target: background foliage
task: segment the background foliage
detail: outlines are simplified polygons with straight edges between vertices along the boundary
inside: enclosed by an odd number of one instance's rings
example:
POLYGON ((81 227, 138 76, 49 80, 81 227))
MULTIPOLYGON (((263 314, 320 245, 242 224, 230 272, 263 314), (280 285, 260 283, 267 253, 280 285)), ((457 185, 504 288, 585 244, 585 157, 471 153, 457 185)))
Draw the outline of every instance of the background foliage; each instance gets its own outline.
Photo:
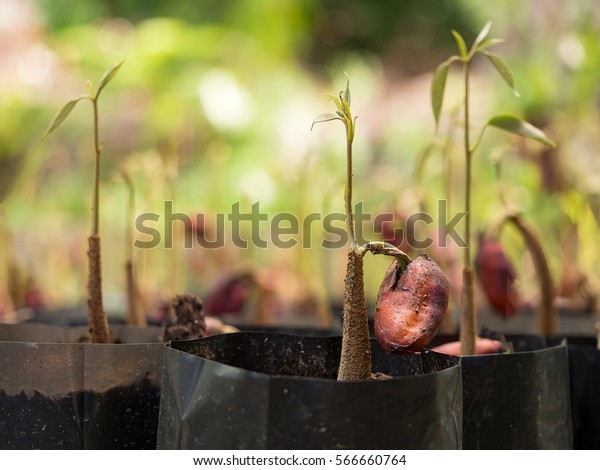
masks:
MULTIPOLYGON (((429 87, 435 66, 455 50, 450 30, 459 30, 469 44, 485 21, 492 20, 492 36, 507 39, 497 49, 512 67, 521 99, 515 98, 488 66, 475 66, 472 88, 473 121, 481 125, 496 111, 512 112, 534 123, 560 144, 555 151, 516 139, 516 148, 499 131, 486 134, 475 165, 474 229, 483 231, 500 209, 492 160, 502 154, 503 180, 509 198, 542 232, 560 294, 576 302, 583 288, 598 292, 600 165, 598 154, 600 143, 600 10, 594 0, 539 0, 495 2, 427 0, 365 2, 356 0, 207 1, 0 0, 0 185, 2 237, 0 292, 8 289, 10 260, 40 289, 49 307, 81 302, 85 288, 85 243, 90 221, 92 143, 90 110, 80 105, 51 139, 40 142, 47 125, 64 102, 84 92, 87 79, 96 82, 111 63, 127 59, 118 76, 104 92, 100 113, 102 139, 104 143, 101 232, 105 244, 104 273, 107 306, 118 312, 123 306, 127 193, 124 185, 111 177, 121 166, 130 173, 136 186, 136 212, 163 212, 164 200, 173 200, 176 212, 228 213, 237 201, 247 210, 255 201, 270 215, 285 211, 297 214, 343 212, 344 147, 342 129, 324 125, 310 132, 310 121, 327 106, 325 94, 343 88, 346 71, 352 79, 354 112, 359 116, 355 149, 355 198, 374 214, 393 210, 406 215, 424 208, 435 213, 436 201, 449 196, 451 213, 460 210, 463 193, 461 142, 458 138, 448 152, 452 161, 449 190, 440 153, 432 152, 419 179, 414 176, 421 154, 432 141, 446 139, 452 113, 444 112, 437 138, 429 103, 429 87)), ((162 248, 135 252, 143 287, 152 304, 181 289, 204 295, 226 270, 246 265, 257 266, 267 277, 311 283, 325 300, 335 303, 341 295, 345 253, 320 248, 324 234, 317 224, 312 228, 313 249, 225 249, 218 252, 162 248)), ((506 232, 504 240, 520 274, 520 287, 533 304, 536 300, 531 263, 515 234, 506 232)), ((367 295, 373 300, 388 259, 367 260, 367 295)), ((456 108, 461 98, 459 71, 450 71, 444 109, 456 108)), ((451 247, 444 253, 429 250, 450 265, 457 254, 451 247)))

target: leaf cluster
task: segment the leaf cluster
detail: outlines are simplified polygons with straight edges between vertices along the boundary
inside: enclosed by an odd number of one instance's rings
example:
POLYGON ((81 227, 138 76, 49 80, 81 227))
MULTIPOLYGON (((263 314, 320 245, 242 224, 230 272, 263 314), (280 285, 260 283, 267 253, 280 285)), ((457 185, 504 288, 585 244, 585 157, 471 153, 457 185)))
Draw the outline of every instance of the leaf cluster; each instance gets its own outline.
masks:
POLYGON ((91 82, 87 82, 88 95, 82 95, 74 99, 67 102, 56 115, 43 135, 42 140, 46 139, 51 133, 61 125, 71 112, 79 101, 84 100, 88 100, 95 103, 98 99, 101 92, 105 87, 115 76, 124 62, 123 60, 108 69, 101 78, 98 87, 97 91, 94 92, 91 82))
MULTIPOLYGON (((438 127, 449 68, 454 63, 461 63, 468 68, 475 56, 482 55, 488 59, 495 69, 517 97, 520 96, 515 87, 513 75, 505 60, 488 50, 491 47, 504 41, 498 38, 486 39, 492 24, 488 22, 477 36, 470 49, 467 48, 464 38, 458 32, 453 30, 452 34, 456 41, 459 54, 453 55, 438 66, 434 74, 431 87, 431 103, 436 125, 438 127)), ((515 116, 503 114, 495 116, 488 120, 481 132, 480 138, 470 151, 474 151, 480 142, 481 136, 487 127, 495 127, 509 133, 532 139, 552 147, 557 145, 547 137, 544 132, 531 124, 515 116)))
POLYGON ((315 118, 311 126, 311 131, 315 124, 325 122, 336 120, 342 121, 345 125, 348 142, 352 142, 354 137, 356 121, 357 116, 353 117, 350 109, 351 99, 351 95, 349 87, 349 79, 347 75, 347 81, 345 90, 341 91, 338 96, 328 95, 328 96, 335 104, 337 109, 335 113, 325 113, 321 114, 315 118))

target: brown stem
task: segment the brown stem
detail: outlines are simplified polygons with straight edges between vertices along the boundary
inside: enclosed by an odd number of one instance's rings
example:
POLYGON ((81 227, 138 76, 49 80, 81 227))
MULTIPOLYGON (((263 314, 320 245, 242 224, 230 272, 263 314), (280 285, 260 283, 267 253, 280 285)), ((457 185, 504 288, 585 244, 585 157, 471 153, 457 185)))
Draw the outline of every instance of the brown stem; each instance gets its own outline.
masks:
POLYGON ((143 327, 147 326, 147 321, 143 309, 138 286, 136 279, 133 258, 133 230, 135 210, 135 189, 132 181, 127 171, 123 169, 119 170, 128 190, 128 207, 126 225, 126 238, 125 242, 126 250, 126 261, 125 268, 126 272, 127 294, 127 323, 132 326, 143 327))
POLYGON ((529 252, 531 255, 539 282, 541 296, 537 319, 538 329, 542 335, 554 335, 556 332, 556 318, 557 314, 553 302, 553 283, 547 259, 540 242, 539 236, 533 228, 519 215, 512 214, 507 216, 507 221, 513 224, 522 236, 529 252))
POLYGON ((147 327, 147 321, 143 309, 133 267, 131 260, 126 261, 127 298, 128 307, 127 318, 127 323, 132 326, 143 327, 147 327))
POLYGON ((469 266, 463 267, 463 282, 462 299, 461 322, 460 334, 461 348, 461 355, 471 355, 475 354, 476 329, 476 318, 474 314, 475 309, 474 300, 474 284, 473 269, 469 266))
POLYGON ((369 241, 358 249, 360 253, 364 255, 368 251, 375 255, 380 254, 396 257, 402 272, 412 260, 408 255, 398 248, 390 243, 378 241, 369 241))
POLYGON ((338 377, 338 381, 348 381, 369 380, 371 376, 371 346, 363 278, 363 257, 359 250, 351 247, 348 252, 348 259, 344 290, 343 329, 342 349, 338 377))
POLYGON ((103 307, 102 296, 101 255, 101 249, 100 236, 93 235, 88 238, 88 244, 89 248, 88 252, 89 264, 88 291, 88 320, 90 325, 92 340, 93 343, 109 343, 110 337, 108 323, 103 307))

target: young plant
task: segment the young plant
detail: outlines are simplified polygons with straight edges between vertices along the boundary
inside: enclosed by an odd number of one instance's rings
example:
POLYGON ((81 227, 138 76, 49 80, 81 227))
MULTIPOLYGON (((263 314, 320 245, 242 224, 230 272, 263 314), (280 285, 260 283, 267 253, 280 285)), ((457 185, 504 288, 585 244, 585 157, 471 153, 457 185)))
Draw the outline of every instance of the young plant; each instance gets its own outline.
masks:
POLYGON ((457 43, 459 55, 454 55, 438 66, 433 78, 431 90, 431 97, 432 107, 437 130, 449 67, 454 63, 461 63, 463 68, 464 92, 463 104, 464 122, 465 182, 465 237, 466 247, 464 251, 462 302, 460 337, 463 355, 475 354, 476 324, 474 294, 474 280, 471 253, 471 203, 472 181, 472 157, 481 142, 484 131, 489 127, 495 127, 504 131, 537 141, 550 146, 556 146, 553 142, 547 138, 543 131, 524 121, 514 116, 503 114, 492 117, 481 130, 478 138, 475 143, 471 146, 470 135, 471 123, 470 119, 469 84, 471 66, 475 57, 481 55, 487 57, 499 74, 516 95, 519 96, 515 88, 512 73, 503 59, 489 51, 491 47, 503 41, 499 39, 486 39, 492 24, 488 22, 477 36, 469 50, 462 36, 453 29, 452 33, 457 43))
POLYGON ((102 152, 102 147, 99 137, 98 110, 98 103, 101 92, 114 77, 124 62, 120 61, 107 70, 100 80, 97 90, 94 91, 91 81, 87 83, 88 94, 80 96, 66 103, 53 120, 44 135, 43 140, 60 125, 68 116, 78 102, 86 99, 92 104, 94 137, 94 154, 95 152, 93 179, 92 208, 92 227, 91 234, 88 238, 88 257, 89 261, 88 282, 88 318, 91 334, 92 343, 106 343, 110 342, 110 336, 107 318, 103 307, 102 290, 101 259, 101 242, 99 232, 99 195, 100 173, 100 160, 102 152))
POLYGON ((126 258, 125 267, 127 298, 127 310, 126 321, 128 325, 140 327, 147 327, 147 320, 144 313, 143 305, 136 276, 134 261, 134 254, 133 250, 134 244, 134 240, 133 229, 135 221, 135 190, 132 179, 129 174, 124 168, 120 168, 118 174, 127 187, 128 193, 128 205, 126 225, 126 234, 125 245, 126 249, 125 258, 126 258))
POLYGON ((371 347, 363 278, 363 256, 369 251, 373 254, 384 254, 395 258, 385 276, 378 295, 375 328, 378 341, 387 351, 418 350, 434 336, 446 313, 448 300, 448 282, 441 270, 427 255, 421 255, 413 262, 408 255, 389 243, 383 242, 367 242, 360 246, 356 240, 352 206, 352 150, 357 118, 351 114, 351 95, 347 79, 346 88, 337 96, 329 95, 337 109, 335 113, 320 114, 312 124, 336 120, 344 123, 346 134, 346 177, 345 198, 346 228, 349 241, 343 303, 343 328, 342 349, 338 377, 339 381, 368 380, 372 378, 371 347))

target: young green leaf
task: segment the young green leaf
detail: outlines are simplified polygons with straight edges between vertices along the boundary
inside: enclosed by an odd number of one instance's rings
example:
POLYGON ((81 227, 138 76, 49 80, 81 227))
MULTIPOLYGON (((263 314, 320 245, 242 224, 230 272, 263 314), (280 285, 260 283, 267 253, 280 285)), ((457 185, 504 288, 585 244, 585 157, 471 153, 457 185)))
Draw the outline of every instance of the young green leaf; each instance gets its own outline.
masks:
POLYGON ((349 85, 349 77, 346 73, 347 82, 346 87, 344 93, 344 98, 349 105, 351 104, 351 95, 349 85))
POLYGON ((100 94, 101 90, 112 80, 123 64, 125 60, 123 60, 118 63, 114 65, 109 69, 105 73, 102 77, 100 81, 96 95, 96 98, 100 94))
POLYGON ((42 140, 45 140, 49 134, 55 130, 68 116, 78 102, 83 99, 89 99, 89 96, 81 96, 77 98, 66 103, 63 107, 57 114, 43 135, 42 140))
POLYGON ((489 31, 491 27, 491 22, 488 21, 484 26, 476 38, 472 45, 471 49, 469 53, 469 57, 472 57, 478 49, 478 48, 480 44, 485 38, 489 32, 489 31))
POLYGON ((514 85, 514 81, 512 73, 504 60, 498 56, 486 50, 482 52, 490 61, 517 97, 520 96, 514 85))
POLYGON ((492 38, 482 42, 477 48, 477 52, 482 52, 492 46, 503 43, 504 41, 503 39, 499 38, 492 38))
POLYGON ((459 50, 461 60, 466 61, 468 60, 468 54, 466 45, 464 39, 457 31, 453 30, 451 32, 455 39, 459 50))
POLYGON ((514 116, 510 115, 499 115, 492 117, 486 125, 495 127, 505 131, 511 133, 527 138, 532 139, 554 148, 556 145, 553 141, 548 138, 543 131, 529 123, 514 116))
POLYGON ((311 126, 311 132, 315 124, 334 120, 338 120, 342 121, 342 120, 337 114, 333 113, 325 113, 316 117, 313 122, 311 126))
POLYGON ((338 112, 342 114, 343 116, 344 110, 344 109, 339 98, 333 95, 326 95, 328 96, 330 100, 334 102, 338 110, 338 112))
POLYGON ((439 116, 441 111, 447 78, 449 67, 451 63, 460 59, 456 56, 453 56, 438 66, 433 78, 431 88, 431 100, 432 108, 437 128, 439 121, 439 116))

